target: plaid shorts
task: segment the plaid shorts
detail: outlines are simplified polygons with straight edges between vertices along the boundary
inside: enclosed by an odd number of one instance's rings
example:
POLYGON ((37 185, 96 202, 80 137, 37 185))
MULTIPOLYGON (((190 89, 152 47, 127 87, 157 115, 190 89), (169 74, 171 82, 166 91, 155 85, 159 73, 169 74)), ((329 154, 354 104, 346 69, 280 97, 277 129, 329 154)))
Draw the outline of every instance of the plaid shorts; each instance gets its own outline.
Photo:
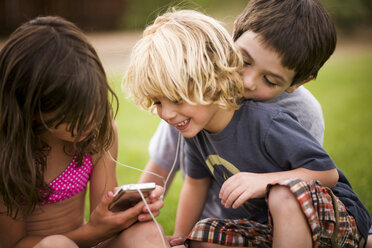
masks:
MULTIPOLYGON (((319 182, 314 180, 309 183, 296 179, 287 179, 274 184, 269 184, 267 190, 266 201, 271 188, 276 185, 280 185, 288 187, 298 201, 306 218, 312 233, 313 247, 363 247, 364 241, 357 228, 355 220, 353 216, 349 215, 343 204, 333 193, 329 188, 321 186, 319 182)), ((192 231, 186 239, 185 245, 190 248, 190 241, 208 242, 226 246, 243 247, 272 247, 273 234, 272 221, 270 211, 268 214, 269 224, 262 224, 246 219, 233 220, 229 219, 218 219, 210 218, 199 221, 194 227, 192 231)))

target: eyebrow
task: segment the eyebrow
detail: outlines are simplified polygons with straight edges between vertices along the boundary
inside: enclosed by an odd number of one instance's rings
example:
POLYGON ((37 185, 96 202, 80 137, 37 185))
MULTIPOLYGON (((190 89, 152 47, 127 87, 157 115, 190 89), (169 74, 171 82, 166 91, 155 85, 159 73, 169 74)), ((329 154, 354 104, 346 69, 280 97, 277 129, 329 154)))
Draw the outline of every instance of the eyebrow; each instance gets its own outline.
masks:
MULTIPOLYGON (((253 61, 254 61, 254 60, 248 51, 241 47, 239 47, 240 50, 243 55, 244 56, 249 57, 247 58, 253 61)), ((270 71, 267 71, 267 73, 271 76, 278 78, 281 82, 285 83, 286 81, 283 77, 270 71)))

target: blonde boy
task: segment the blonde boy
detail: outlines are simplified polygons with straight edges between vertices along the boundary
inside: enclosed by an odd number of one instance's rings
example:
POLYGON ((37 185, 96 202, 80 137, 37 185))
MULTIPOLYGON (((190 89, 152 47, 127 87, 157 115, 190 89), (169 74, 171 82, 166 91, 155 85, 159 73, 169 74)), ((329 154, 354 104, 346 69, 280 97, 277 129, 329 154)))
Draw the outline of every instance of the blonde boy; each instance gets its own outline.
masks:
POLYGON ((133 51, 127 77, 127 87, 139 107, 155 112, 165 121, 176 128, 186 139, 186 176, 178 208, 175 234, 179 236, 187 235, 199 218, 206 198, 210 183, 213 179, 222 187, 219 196, 224 205, 243 212, 244 218, 229 220, 208 219, 198 222, 188 237, 187 244, 192 243, 193 247, 251 246, 271 247, 274 243, 276 247, 310 247, 320 245, 358 246, 363 244, 366 233, 359 230, 368 230, 370 219, 368 212, 353 191, 342 173, 338 171, 332 160, 317 141, 300 125, 291 113, 268 104, 242 100, 244 93, 244 88, 240 73, 243 65, 242 59, 229 35, 216 20, 194 11, 180 11, 159 16, 154 23, 145 30, 144 36, 136 45, 133 51), (329 213, 335 211, 339 214, 332 217, 336 225, 329 224, 329 213))

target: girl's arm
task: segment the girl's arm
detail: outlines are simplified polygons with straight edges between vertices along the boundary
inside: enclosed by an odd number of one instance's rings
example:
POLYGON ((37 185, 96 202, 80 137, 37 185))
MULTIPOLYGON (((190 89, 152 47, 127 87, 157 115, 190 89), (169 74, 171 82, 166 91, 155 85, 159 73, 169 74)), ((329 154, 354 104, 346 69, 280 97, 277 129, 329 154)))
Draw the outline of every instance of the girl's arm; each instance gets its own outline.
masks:
POLYGON ((194 179, 186 175, 184 183, 182 188, 178 206, 174 235, 174 237, 184 237, 188 235, 200 217, 202 212, 207 195, 210 184, 210 179, 209 177, 201 179, 194 179))
MULTIPOLYGON (((92 213, 102 198, 108 191, 112 191, 114 188, 118 186, 116 172, 116 162, 112 161, 108 153, 104 153, 102 157, 97 161, 95 161, 94 166, 90 181, 90 213, 92 213)), ((113 126, 115 135, 114 136, 114 141, 112 146, 108 151, 115 160, 117 158, 118 150, 118 135, 117 126, 115 121, 113 121, 113 126)))
MULTIPOLYGON (((90 181, 90 193, 89 197, 90 201, 90 217, 87 223, 80 227, 65 234, 69 238, 75 242, 80 247, 90 247, 113 236, 114 235, 134 223, 143 206, 139 204, 132 208, 126 211, 114 213, 108 210, 108 204, 113 200, 113 192, 112 192, 117 185, 116 170, 116 166, 115 162, 111 160, 109 154, 105 153, 99 159, 92 157, 94 167, 90 181)), ((109 150, 113 158, 117 158, 118 144, 118 136, 116 123, 113 120, 113 126, 115 134, 113 144, 109 150)))
MULTIPOLYGON (((90 182, 90 217, 88 223, 77 229, 70 232, 65 235, 76 243, 80 247, 90 247, 115 236, 121 231, 129 227, 139 219, 141 220, 148 220, 152 217, 149 214, 145 213, 145 205, 142 201, 133 207, 127 210, 118 212, 112 212, 107 208, 113 199, 113 189, 117 186, 116 169, 116 164, 107 153, 95 163, 90 182)), ((152 192, 150 197, 152 201, 149 205, 155 216, 158 215, 159 209, 163 206, 163 202, 159 198, 163 191, 162 187, 158 187, 152 192)), ((109 151, 115 160, 117 156, 118 146, 117 129, 116 125, 114 122, 115 138, 113 145, 109 151)))

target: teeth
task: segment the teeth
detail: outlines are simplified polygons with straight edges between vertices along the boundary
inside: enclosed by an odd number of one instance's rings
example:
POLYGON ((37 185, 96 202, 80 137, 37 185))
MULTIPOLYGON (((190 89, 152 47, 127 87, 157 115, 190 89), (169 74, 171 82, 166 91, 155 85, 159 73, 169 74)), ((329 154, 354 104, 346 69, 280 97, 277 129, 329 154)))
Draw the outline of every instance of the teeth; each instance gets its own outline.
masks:
POLYGON ((188 123, 189 121, 189 119, 186 120, 182 122, 177 124, 176 126, 179 127, 184 125, 188 123))

